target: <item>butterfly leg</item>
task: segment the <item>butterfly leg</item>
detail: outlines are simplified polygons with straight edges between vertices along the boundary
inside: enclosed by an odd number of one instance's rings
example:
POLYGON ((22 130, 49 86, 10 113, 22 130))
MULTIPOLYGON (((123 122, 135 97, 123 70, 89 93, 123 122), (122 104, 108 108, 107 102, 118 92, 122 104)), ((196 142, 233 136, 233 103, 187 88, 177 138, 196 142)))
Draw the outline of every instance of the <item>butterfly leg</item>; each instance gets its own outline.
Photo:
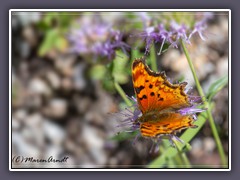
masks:
POLYGON ((172 139, 172 135, 167 136, 169 137, 169 141, 170 143, 173 148, 176 148, 176 146, 173 140, 172 139))
POLYGON ((169 137, 169 141, 172 147, 173 146, 175 149, 176 147, 175 141, 176 142, 177 141, 183 144, 185 144, 185 142, 176 136, 172 134, 169 134, 168 137, 169 137))
POLYGON ((152 139, 152 145, 149 151, 150 154, 155 153, 157 153, 159 150, 159 145, 161 144, 162 140, 159 136, 158 138, 152 139))
POLYGON ((138 140, 141 135, 140 132, 135 136, 135 137, 133 141, 132 142, 133 147, 134 146, 138 140))

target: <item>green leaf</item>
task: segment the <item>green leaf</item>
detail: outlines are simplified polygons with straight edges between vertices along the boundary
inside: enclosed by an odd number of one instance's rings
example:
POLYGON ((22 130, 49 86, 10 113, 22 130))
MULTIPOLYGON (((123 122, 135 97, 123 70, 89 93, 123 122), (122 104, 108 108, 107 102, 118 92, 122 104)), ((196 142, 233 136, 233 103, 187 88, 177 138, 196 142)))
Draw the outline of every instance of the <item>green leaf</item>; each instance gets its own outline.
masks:
POLYGON ((56 39, 54 43, 54 47, 58 50, 62 52, 63 51, 68 47, 68 42, 65 37, 59 35, 56 39))
POLYGON ((58 30, 57 29, 53 29, 48 31, 47 30, 46 35, 42 43, 41 44, 38 52, 39 56, 43 56, 52 49, 55 45, 55 41, 59 36, 58 30))
POLYGON ((103 88, 109 92, 114 93, 115 91, 114 82, 110 79, 106 79, 105 81, 105 78, 102 82, 102 84, 103 88))
POLYGON ((137 130, 133 132, 121 132, 114 136, 109 139, 117 141, 122 141, 130 139, 136 136, 139 132, 137 130))
POLYGON ((59 13, 57 12, 49 12, 45 14, 44 14, 43 18, 43 22, 49 26, 49 28, 52 24, 54 20, 55 19, 59 17, 59 13))
POLYGON ((68 47, 68 43, 65 37, 60 33, 59 29, 53 29, 48 31, 47 31, 43 41, 40 46, 39 50, 38 51, 39 56, 43 56, 47 54, 50 50, 55 49, 62 52, 68 47))
POLYGON ((104 79, 104 78, 106 74, 106 67, 103 65, 99 64, 97 65, 96 65, 92 67, 91 68, 89 72, 89 76, 93 79, 100 80, 104 79))
POLYGON ((126 72, 128 60, 128 58, 124 53, 120 52, 118 52, 116 57, 113 61, 113 64, 112 75, 115 81, 116 82, 120 84, 124 84, 128 82, 128 74, 126 72))
POLYGON ((206 96, 209 102, 210 102, 213 97, 224 87, 227 85, 228 81, 228 77, 227 75, 219 79, 211 85, 208 91, 207 96, 206 96))

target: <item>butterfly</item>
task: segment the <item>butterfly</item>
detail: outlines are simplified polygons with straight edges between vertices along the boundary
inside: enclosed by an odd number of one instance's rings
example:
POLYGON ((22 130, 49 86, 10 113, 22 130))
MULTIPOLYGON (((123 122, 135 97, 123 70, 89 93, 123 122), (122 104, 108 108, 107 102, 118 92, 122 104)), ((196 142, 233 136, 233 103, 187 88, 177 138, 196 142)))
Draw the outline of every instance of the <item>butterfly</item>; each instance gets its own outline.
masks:
POLYGON ((197 126, 193 124, 195 120, 193 115, 184 115, 179 112, 180 109, 191 107, 192 105, 188 96, 184 91, 187 84, 187 82, 183 82, 178 84, 172 84, 167 78, 164 72, 153 72, 145 63, 144 57, 133 61, 132 68, 132 78, 134 89, 136 95, 137 101, 138 106, 142 113, 142 114, 137 120, 140 124, 140 132, 143 137, 150 137, 155 138, 164 135, 174 135, 178 132, 184 129, 189 128, 196 128, 197 126))

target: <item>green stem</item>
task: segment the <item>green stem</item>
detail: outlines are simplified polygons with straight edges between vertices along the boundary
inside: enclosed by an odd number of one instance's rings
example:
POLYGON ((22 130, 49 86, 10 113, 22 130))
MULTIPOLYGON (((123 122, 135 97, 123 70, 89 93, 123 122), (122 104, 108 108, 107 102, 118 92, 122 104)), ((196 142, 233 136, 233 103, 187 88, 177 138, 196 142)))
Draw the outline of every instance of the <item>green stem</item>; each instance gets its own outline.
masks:
POLYGON ((114 85, 117 91, 123 99, 127 105, 128 106, 132 106, 133 104, 132 103, 127 97, 125 93, 119 84, 115 81, 114 80, 114 85))
MULTIPOLYGON (((170 159, 166 159, 168 169, 169 168, 175 168, 175 164, 176 164, 173 160, 172 158, 168 158, 170 159)), ((164 153, 165 152, 165 148, 161 145, 159 147, 160 154, 164 153)))
POLYGON ((180 41, 183 48, 184 53, 186 57, 191 70, 196 84, 197 89, 199 93, 203 100, 205 108, 207 108, 207 114, 212 132, 217 145, 218 150, 221 160, 222 165, 227 165, 227 162, 223 147, 218 134, 216 126, 214 122, 213 115, 212 117, 211 111, 209 107, 209 102, 207 101, 201 86, 196 74, 196 72, 190 57, 187 49, 183 41, 181 39, 180 41))
MULTIPOLYGON (((184 160, 186 160, 188 163, 189 161, 187 158, 184 152, 183 153, 181 149, 175 142, 178 152, 174 158, 175 158, 176 162, 179 162, 177 163, 181 166, 179 167, 185 168, 186 164, 187 165, 184 160), (184 154, 185 155, 185 159, 182 158, 182 154, 184 154)), ((166 149, 167 149, 169 143, 166 143, 169 141, 163 141, 163 144, 166 149)), ((173 158, 169 158, 167 156, 168 161, 169 160, 173 158)))
POLYGON ((184 168, 191 168, 191 165, 185 153, 183 152, 182 151, 178 144, 178 142, 174 142, 176 147, 177 147, 178 153, 181 158, 183 163, 182 166, 184 166, 184 168))
POLYGON ((155 47, 153 44, 152 47, 150 49, 150 61, 152 70, 156 72, 158 71, 157 66, 157 61, 156 56, 155 47))

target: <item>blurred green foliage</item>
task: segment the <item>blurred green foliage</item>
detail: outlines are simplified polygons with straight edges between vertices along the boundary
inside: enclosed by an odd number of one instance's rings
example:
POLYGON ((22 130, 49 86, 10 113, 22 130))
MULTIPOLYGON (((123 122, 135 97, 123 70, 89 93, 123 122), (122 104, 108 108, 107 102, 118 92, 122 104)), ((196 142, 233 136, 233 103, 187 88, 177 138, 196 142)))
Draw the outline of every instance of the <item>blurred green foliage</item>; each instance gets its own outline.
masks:
POLYGON ((68 46, 68 42, 66 38, 66 36, 72 23, 75 18, 79 16, 78 14, 71 12, 46 12, 48 13, 44 13, 42 19, 38 22, 37 26, 44 34, 43 40, 41 44, 40 45, 38 52, 39 56, 44 56, 49 52, 52 50, 56 50, 59 52, 64 52, 68 46))
POLYGON ((208 100, 208 101, 212 101, 212 98, 223 88, 227 85, 228 81, 228 77, 227 75, 219 79, 213 83, 211 85, 208 91, 206 96, 208 100))
POLYGON ((136 131, 130 132, 121 132, 114 136, 109 139, 117 141, 122 141, 134 138, 135 136, 136 138, 136 136, 139 132, 137 129, 136 131))
POLYGON ((126 84, 129 80, 129 75, 130 75, 127 70, 130 68, 129 65, 129 57, 124 54, 123 52, 119 51, 117 51, 116 54, 117 54, 114 60, 111 61, 107 64, 106 65, 98 63, 99 64, 92 64, 90 69, 89 72, 89 77, 93 79, 98 80, 102 83, 104 89, 109 91, 110 92, 115 92, 114 82, 116 82, 119 84, 126 84))

